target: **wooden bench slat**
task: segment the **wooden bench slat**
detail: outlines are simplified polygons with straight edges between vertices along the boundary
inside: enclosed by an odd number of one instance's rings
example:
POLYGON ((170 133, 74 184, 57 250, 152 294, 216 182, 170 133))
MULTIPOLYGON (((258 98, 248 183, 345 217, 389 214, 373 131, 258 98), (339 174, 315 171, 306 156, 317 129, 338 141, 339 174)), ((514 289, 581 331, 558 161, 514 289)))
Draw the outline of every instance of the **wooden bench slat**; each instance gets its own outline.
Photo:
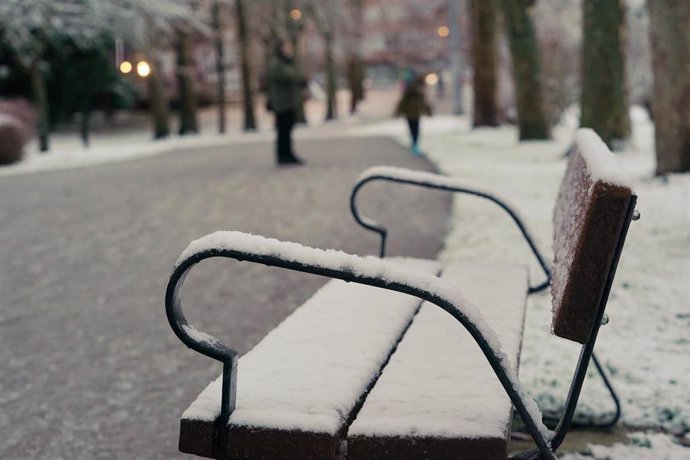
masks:
MULTIPOLYGON (((229 420, 228 446, 230 458, 320 458, 335 458, 343 434, 351 415, 373 383, 421 304, 418 298, 399 293, 333 279, 271 332, 252 350, 239 360, 237 396, 237 405, 229 420)), ((183 415, 180 433, 180 451, 209 457, 213 455, 212 444, 213 423, 220 413, 220 378, 209 385, 183 415)), ((439 273, 439 262, 413 259, 399 259, 398 263, 431 273, 439 273)))
MULTIPOLYGON (((425 302, 348 431, 348 460, 378 458, 415 459, 499 458, 505 460, 511 419, 512 405, 486 359, 467 331, 444 311, 432 304, 425 302)), ((456 284, 470 301, 481 308, 483 316, 501 339, 504 350, 511 359, 513 367, 517 368, 522 337, 528 284, 526 267, 516 266, 456 264, 444 269, 441 277, 456 284)))
POLYGON ((555 335, 584 344, 589 339, 609 271, 633 193, 630 185, 626 183, 626 175, 620 168, 614 156, 593 131, 584 129, 577 132, 575 147, 572 151, 560 189, 554 212, 554 255, 552 293, 553 314, 552 330, 555 335))

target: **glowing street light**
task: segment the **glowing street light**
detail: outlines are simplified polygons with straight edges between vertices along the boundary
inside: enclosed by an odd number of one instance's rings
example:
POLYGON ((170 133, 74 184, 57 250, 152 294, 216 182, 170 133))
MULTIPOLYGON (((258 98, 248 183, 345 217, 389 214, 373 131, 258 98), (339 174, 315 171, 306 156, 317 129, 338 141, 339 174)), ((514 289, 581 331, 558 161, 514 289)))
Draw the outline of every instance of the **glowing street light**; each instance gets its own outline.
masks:
POLYGON ((300 20, 302 17, 302 13, 299 9, 295 8, 290 11, 290 15, 293 20, 300 20))
POLYGON ((426 75, 425 79, 425 83, 428 85, 432 86, 437 84, 439 80, 439 76, 435 73, 430 73, 426 75))
POLYGON ((443 38, 445 38, 449 36, 449 28, 446 26, 440 26, 437 30, 438 35, 443 38))
POLYGON ((150 75, 151 71, 150 65, 145 61, 141 61, 137 63, 136 69, 137 73, 140 77, 144 78, 150 75))
POLYGON ((127 74, 131 72, 133 68, 132 64, 128 61, 124 61, 120 63, 119 69, 123 74, 127 74))

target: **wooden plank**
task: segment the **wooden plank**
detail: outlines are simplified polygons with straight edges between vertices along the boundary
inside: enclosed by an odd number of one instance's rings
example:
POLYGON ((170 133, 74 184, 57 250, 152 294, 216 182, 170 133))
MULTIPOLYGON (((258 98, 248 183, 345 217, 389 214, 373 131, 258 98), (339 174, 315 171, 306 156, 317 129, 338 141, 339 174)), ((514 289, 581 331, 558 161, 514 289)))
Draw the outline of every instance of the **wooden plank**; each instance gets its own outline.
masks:
MULTIPOLYGON (((255 348, 240 359, 238 373, 237 406, 230 419, 228 429, 228 448, 231 458, 288 458, 313 459, 334 458, 347 426, 419 308, 420 300, 403 294, 353 283, 332 280, 261 341, 255 348)), ((209 457, 213 456, 213 423, 219 414, 220 383, 220 378, 209 385, 183 415, 180 434, 180 449, 184 452, 209 457)), ((439 263, 403 258, 398 262, 431 273, 439 273, 439 263)))
MULTIPOLYGON (((510 429, 512 404, 479 348, 466 330, 447 313, 433 304, 425 303, 380 377, 348 431, 348 460, 361 460, 374 458, 417 459, 455 459, 460 458, 505 460, 510 429)), ((457 264, 443 270, 442 278, 456 285, 481 312, 488 324, 495 330, 512 365, 517 369, 522 337, 528 285, 527 269, 519 266, 457 264)))

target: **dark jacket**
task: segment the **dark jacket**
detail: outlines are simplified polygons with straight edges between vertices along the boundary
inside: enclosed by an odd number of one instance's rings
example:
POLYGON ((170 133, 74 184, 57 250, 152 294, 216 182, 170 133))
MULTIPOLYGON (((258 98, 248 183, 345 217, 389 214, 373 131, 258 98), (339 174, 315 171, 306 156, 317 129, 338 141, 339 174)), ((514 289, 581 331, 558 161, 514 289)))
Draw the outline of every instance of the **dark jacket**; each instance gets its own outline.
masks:
POLYGON ((281 57, 275 57, 267 70, 266 79, 268 98, 267 108, 277 113, 296 110, 301 106, 303 98, 303 90, 306 85, 306 79, 297 66, 292 60, 281 57))
POLYGON ((423 86, 421 85, 410 85, 404 92, 396 108, 395 113, 396 116, 403 116, 412 119, 419 119, 423 114, 431 115, 431 109, 425 98, 423 86))

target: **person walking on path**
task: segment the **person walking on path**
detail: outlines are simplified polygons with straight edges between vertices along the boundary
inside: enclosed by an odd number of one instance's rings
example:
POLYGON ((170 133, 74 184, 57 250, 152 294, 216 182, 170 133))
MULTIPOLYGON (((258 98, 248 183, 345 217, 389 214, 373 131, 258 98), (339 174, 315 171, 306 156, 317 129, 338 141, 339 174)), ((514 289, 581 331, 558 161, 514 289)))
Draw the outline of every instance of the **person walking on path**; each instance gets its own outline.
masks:
POLYGON ((419 138, 420 119, 423 114, 431 116, 431 109, 426 99, 425 92, 425 82, 423 76, 420 75, 411 77, 406 83, 401 98, 398 103, 395 112, 395 116, 405 116, 409 127, 411 138, 411 151, 414 156, 418 156, 422 154, 418 144, 419 138))
POLYGON ((307 82, 294 60, 294 50, 292 44, 287 40, 280 40, 277 44, 274 57, 269 66, 266 76, 266 82, 268 97, 267 108, 275 113, 275 121, 277 134, 276 145, 277 165, 300 165, 304 162, 294 154, 292 142, 292 130, 297 120, 298 110, 302 103, 303 92, 307 82))

